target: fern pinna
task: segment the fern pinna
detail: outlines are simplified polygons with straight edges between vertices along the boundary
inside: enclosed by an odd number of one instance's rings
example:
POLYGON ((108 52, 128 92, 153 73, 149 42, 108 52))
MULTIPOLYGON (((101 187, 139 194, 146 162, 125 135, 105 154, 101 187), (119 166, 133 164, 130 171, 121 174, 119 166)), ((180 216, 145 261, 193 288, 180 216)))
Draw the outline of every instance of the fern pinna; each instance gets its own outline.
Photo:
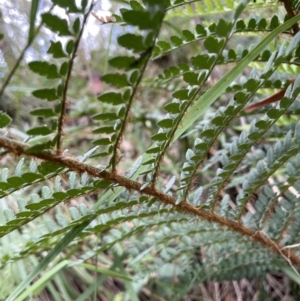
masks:
MULTIPOLYGON (((135 291, 135 299, 142 288, 155 284, 170 286, 176 277, 177 284, 163 293, 179 300, 193 287, 206 280, 232 280, 264 276, 267 272, 282 271, 299 283, 298 268, 300 261, 299 245, 300 132, 298 95, 300 90, 299 66, 300 62, 299 3, 295 1, 208 1, 158 0, 128 1, 125 5, 115 4, 119 12, 109 17, 99 17, 94 13, 95 3, 51 0, 52 6, 41 17, 41 26, 34 27, 40 1, 32 1, 28 41, 17 62, 22 60, 41 30, 52 32, 46 57, 28 62, 29 71, 43 78, 31 95, 37 105, 30 112, 30 127, 24 131, 5 111, 0 114, 1 135, 0 139, 2 168, 0 176, 1 216, 0 234, 3 240, 1 246, 1 264, 4 268, 8 263, 47 253, 6 300, 23 300, 33 291, 26 286, 61 255, 61 259, 76 256, 73 262, 61 261, 61 267, 67 266, 71 269, 104 254, 112 255, 111 265, 101 273, 121 279, 129 286, 143 278, 143 282, 135 291), (105 89, 96 99, 90 95, 81 100, 72 84, 80 74, 76 68, 80 46, 92 13, 100 22, 95 26, 111 26, 110 41, 119 45, 119 50, 111 50, 106 73, 100 77, 105 89), (280 99, 270 107, 258 102, 262 97, 273 93, 281 90, 280 99), (136 145, 135 155, 129 157, 124 150, 124 140, 136 145), (71 122, 72 118, 86 118, 88 130, 71 122), (10 241, 16 233, 27 233, 16 246, 10 241), (254 98, 258 110, 246 110, 254 98), (174 62, 163 67, 164 57, 174 62), (178 56, 182 61, 173 58, 186 51, 190 56, 178 56), (278 8, 285 11, 284 17, 276 14, 278 8), (214 14, 222 14, 222 18, 216 19, 214 14), (56 7, 65 13, 56 14, 56 7), (81 101, 87 104, 78 109, 81 101)), ((3 98, 17 69, 7 70, 0 94, 3 98)))

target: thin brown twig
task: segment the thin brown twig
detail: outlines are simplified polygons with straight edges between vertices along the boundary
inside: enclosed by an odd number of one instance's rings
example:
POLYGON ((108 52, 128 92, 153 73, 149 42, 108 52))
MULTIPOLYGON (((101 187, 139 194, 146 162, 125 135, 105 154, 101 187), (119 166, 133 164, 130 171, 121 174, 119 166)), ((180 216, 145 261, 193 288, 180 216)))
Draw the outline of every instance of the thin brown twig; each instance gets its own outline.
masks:
MULTIPOLYGON (((292 7, 291 2, 291 0, 278 0, 283 3, 288 17, 291 18, 295 16, 295 14, 292 7)), ((295 23, 292 27, 294 35, 295 35, 300 31, 298 23, 295 23)))
MULTIPOLYGON (((272 103, 280 101, 284 96, 286 91, 286 88, 285 88, 283 89, 282 89, 276 93, 272 94, 272 95, 265 98, 256 103, 250 105, 243 110, 247 113, 249 113, 257 109, 268 105, 272 103)), ((290 82, 292 84, 294 83, 295 79, 289 79, 288 82, 290 82)))
POLYGON ((79 45, 87 19, 94 5, 94 3, 92 3, 87 13, 85 14, 80 32, 77 39, 76 40, 74 45, 74 49, 70 61, 67 75, 65 81, 63 89, 63 94, 61 102, 61 108, 60 115, 58 121, 57 136, 56 151, 58 155, 61 154, 62 150, 62 144, 63 128, 65 113, 66 108, 67 104, 67 93, 70 80, 73 66, 74 60, 76 56, 79 45))

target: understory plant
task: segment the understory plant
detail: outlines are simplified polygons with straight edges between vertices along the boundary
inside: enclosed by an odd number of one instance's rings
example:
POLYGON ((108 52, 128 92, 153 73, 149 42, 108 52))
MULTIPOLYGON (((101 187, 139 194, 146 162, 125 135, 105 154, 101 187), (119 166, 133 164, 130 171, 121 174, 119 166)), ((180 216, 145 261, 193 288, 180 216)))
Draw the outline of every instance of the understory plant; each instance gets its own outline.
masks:
MULTIPOLYGON (((148 295, 149 300, 181 300, 202 283, 264 278, 268 274, 280 272, 300 285, 299 269, 300 261, 300 206, 300 124, 299 119, 300 63, 299 0, 264 1, 230 0, 192 1, 168 0, 115 1, 113 15, 98 15, 93 1, 55 0, 48 2, 32 0, 28 20, 27 41, 14 62, 7 62, 0 92, 1 102, 6 103, 16 96, 18 109, 9 110, 3 105, 0 114, 0 199, 0 266, 11 288, 2 293, 11 301, 50 294, 54 300, 87 300, 104 295, 110 300, 143 300, 141 294, 148 295), (84 52, 84 34, 89 31, 89 19, 96 21, 93 26, 111 30, 102 42, 102 51, 84 52), (87 87, 87 78, 93 80, 95 70, 102 89, 93 93, 87 87), (11 89, 24 81, 32 90, 14 95, 11 89), (106 287, 109 278, 118 283, 121 290, 115 294, 106 287), (67 282, 75 286, 76 281, 81 283, 75 291, 68 290, 67 282), (18 263, 24 273, 16 273, 18 263)), ((200 293, 197 300, 206 300, 200 293)))

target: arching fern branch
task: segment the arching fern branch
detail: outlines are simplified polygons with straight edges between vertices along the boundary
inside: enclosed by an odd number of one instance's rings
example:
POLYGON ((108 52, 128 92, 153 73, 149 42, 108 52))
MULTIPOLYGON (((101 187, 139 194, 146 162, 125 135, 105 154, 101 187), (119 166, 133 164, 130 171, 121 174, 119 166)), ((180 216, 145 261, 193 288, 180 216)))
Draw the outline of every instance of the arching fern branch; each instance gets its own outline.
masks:
MULTIPOLYGON (((153 197, 166 205, 173 205, 178 210, 189 213, 209 222, 215 222, 226 227, 234 232, 237 232, 250 237, 255 240, 270 248, 275 252, 280 254, 281 246, 278 246, 271 240, 262 233, 253 231, 241 225, 240 223, 232 221, 215 214, 215 213, 200 209, 193 206, 186 202, 182 202, 176 205, 176 200, 172 197, 159 191, 152 187, 144 187, 141 191, 142 185, 139 183, 125 178, 91 166, 70 158, 58 156, 51 153, 43 152, 45 153, 34 154, 35 157, 67 167, 79 173, 85 172, 91 176, 98 177, 108 180, 132 191, 133 190, 153 197)), ((10 140, 6 138, 0 137, 0 145, 16 154, 32 155, 33 154, 26 151, 26 145, 10 140)), ((300 259, 296 256, 286 253, 286 251, 282 251, 282 253, 289 257, 292 262, 296 264, 300 264, 300 259)))
MULTIPOLYGON (((200 23, 196 25, 194 33, 186 29, 182 31, 182 36, 170 36, 170 42, 162 41, 158 41, 155 47, 153 52, 152 59, 156 59, 170 52, 193 43, 203 40, 210 36, 217 37, 218 35, 217 31, 218 29, 215 23, 209 26, 204 26, 200 23)), ((251 33, 263 33, 270 32, 280 25, 280 23, 277 15, 274 15, 270 21, 264 18, 258 18, 257 16, 253 16, 246 22, 243 20, 238 20, 235 25, 233 29, 233 34, 235 35, 246 32, 251 33)), ((230 53, 229 59, 233 60, 234 55, 230 53)), ((292 35, 291 31, 285 31, 285 34, 292 35)), ((222 56, 218 56, 218 60, 222 60, 222 56)), ((247 52, 247 49, 244 50, 247 52)))

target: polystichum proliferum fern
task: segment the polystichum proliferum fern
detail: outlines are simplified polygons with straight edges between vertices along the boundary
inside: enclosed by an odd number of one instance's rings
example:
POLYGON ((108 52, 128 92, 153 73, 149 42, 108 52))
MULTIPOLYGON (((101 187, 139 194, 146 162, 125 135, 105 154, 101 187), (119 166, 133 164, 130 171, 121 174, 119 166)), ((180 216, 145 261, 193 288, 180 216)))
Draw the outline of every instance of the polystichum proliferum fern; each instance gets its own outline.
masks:
MULTIPOLYGON (((28 66, 31 71, 48 80, 31 93, 39 105, 31 110, 32 126, 22 135, 27 142, 17 139, 13 131, 17 126, 5 112, 0 115, 2 162, 0 178, 0 193, 5 220, 0 227, 0 237, 9 237, 14 230, 24 231, 32 224, 36 230, 12 253, 1 250, 1 265, 47 251, 47 255, 7 299, 14 300, 39 273, 60 254, 68 256, 70 243, 87 242, 95 233, 101 240, 88 254, 76 255, 80 263, 106 251, 116 259, 125 258, 131 274, 128 282, 145 276, 151 282, 150 274, 166 282, 176 276, 180 284, 173 292, 177 299, 205 279, 228 280, 259 276, 276 270, 289 271, 299 283, 296 272, 300 262, 299 244, 300 138, 300 124, 295 117, 299 116, 300 64, 299 2, 295 1, 272 2, 271 6, 281 6, 286 12, 285 20, 274 14, 267 17, 250 14, 257 7, 270 7, 266 1, 211 1, 153 0, 131 1, 113 17, 103 18, 93 14, 103 23, 96 26, 105 26, 114 21, 113 29, 126 26, 128 32, 117 35, 111 31, 120 48, 118 55, 109 57, 109 72, 101 77, 106 89, 95 100, 90 96, 80 114, 88 119, 88 135, 81 150, 83 128, 72 129, 71 119, 75 106, 68 107, 71 82, 76 80, 76 69, 78 50, 95 4, 82 0, 80 8, 74 1, 52 1, 53 7, 41 16, 42 26, 51 31, 52 37, 47 52, 51 59, 29 61, 28 66), (153 62, 188 48, 192 57, 168 66, 153 77, 153 62), (273 94, 275 89, 281 90, 281 98, 273 106, 257 103, 259 110, 245 113, 248 103, 258 95, 273 94), (185 16, 201 18, 187 29, 179 27, 171 37, 165 26, 185 16), (124 156, 123 141, 140 141, 133 135, 143 137, 137 147, 135 159, 124 156), (243 46, 247 34, 257 37, 254 45, 243 46), (228 68, 226 72, 211 84, 214 72, 228 68), (56 6, 65 10, 65 17, 52 13, 56 6), (224 13, 224 17, 216 21, 207 17, 217 13, 224 13), (201 256, 195 260, 196 250, 201 250, 201 256), (96 196, 96 202, 91 207, 91 199, 96 196), (65 202, 68 211, 60 209, 65 202), (42 231, 37 225, 43 223, 42 231)), ((20 58, 38 34, 34 21, 37 13, 37 2, 33 0, 28 42, 20 58)), ((15 71, 14 67, 11 72, 7 72, 0 94, 4 94, 15 71)), ((81 98, 75 99, 77 91, 72 96, 74 103, 80 103, 81 98)))

